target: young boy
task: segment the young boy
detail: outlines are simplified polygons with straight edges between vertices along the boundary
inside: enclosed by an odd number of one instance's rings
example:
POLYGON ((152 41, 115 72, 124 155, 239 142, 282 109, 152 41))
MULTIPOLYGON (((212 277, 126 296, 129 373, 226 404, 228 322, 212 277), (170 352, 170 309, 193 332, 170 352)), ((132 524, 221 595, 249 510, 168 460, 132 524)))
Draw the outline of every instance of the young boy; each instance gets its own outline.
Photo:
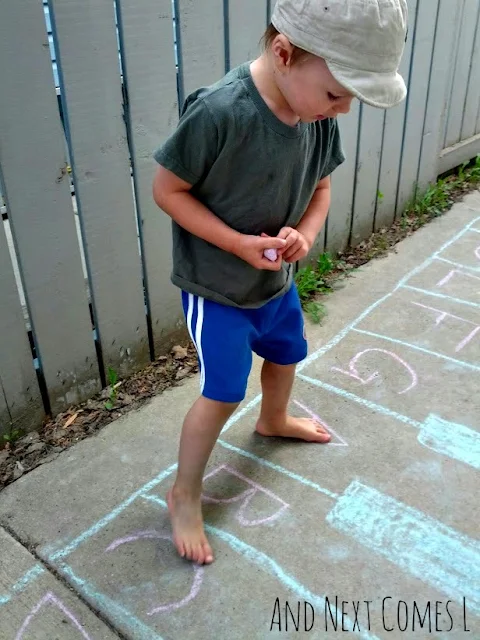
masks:
POLYGON ((347 113, 354 98, 380 108, 390 108, 405 99, 406 89, 398 70, 406 38, 407 22, 406 0, 278 0, 265 39, 265 50, 257 60, 233 70, 215 85, 197 90, 187 98, 177 130, 154 155, 159 165, 153 187, 153 197, 160 208, 173 219, 173 283, 181 289, 188 330, 199 354, 201 394, 185 417, 180 444, 178 473, 168 499, 175 544, 180 555, 201 564, 213 562, 213 552, 204 532, 201 505, 202 480, 207 462, 223 426, 244 397, 254 352, 264 360, 261 376, 262 402, 256 431, 263 436, 280 436, 325 444, 331 436, 315 421, 290 417, 286 413, 297 365, 308 353, 300 301, 293 280, 293 265, 307 255, 325 222, 330 204, 330 175, 344 160, 335 116, 347 113))

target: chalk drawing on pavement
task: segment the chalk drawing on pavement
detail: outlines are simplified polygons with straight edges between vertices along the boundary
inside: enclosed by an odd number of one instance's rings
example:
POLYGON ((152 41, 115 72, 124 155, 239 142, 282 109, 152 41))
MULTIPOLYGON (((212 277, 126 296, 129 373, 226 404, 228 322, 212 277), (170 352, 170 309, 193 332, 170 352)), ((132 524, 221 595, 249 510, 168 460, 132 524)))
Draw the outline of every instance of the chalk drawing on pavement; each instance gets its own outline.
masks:
POLYGON ((33 608, 24 621, 15 638, 15 640, 23 640, 25 633, 32 623, 35 618, 44 607, 48 605, 56 607, 73 625, 79 632, 85 640, 92 640, 84 628, 73 614, 63 603, 60 599, 55 596, 52 592, 47 592, 33 608))
MULTIPOLYGON (((468 595, 475 612, 480 612, 479 596, 471 591, 480 580, 478 573, 480 569, 478 543, 432 519, 372 487, 367 486, 356 480, 340 495, 272 462, 219 439, 219 445, 315 490, 335 503, 327 509, 326 521, 336 530, 352 537, 375 553, 384 556, 408 574, 417 575, 420 566, 424 567, 418 579, 458 598, 461 590, 468 595), (399 519, 409 523, 413 535, 420 535, 433 555, 422 555, 422 549, 414 545, 415 557, 420 563, 416 569, 407 555, 406 545, 399 545, 395 536, 402 534, 394 526, 399 519), (365 535, 373 521, 385 532, 384 538, 365 535), (448 549, 448 558, 436 556, 448 549), (355 513, 361 517, 353 519, 355 513)), ((473 221, 423 263, 406 275, 392 291, 371 305, 324 346, 308 357, 298 368, 298 378, 417 429, 419 442, 440 454, 449 456, 476 468, 480 468, 480 436, 474 429, 462 424, 450 422, 432 413, 422 422, 344 390, 304 374, 305 368, 335 347, 349 334, 355 332, 363 333, 357 326, 372 312, 393 296, 400 289, 410 289, 435 297, 480 309, 480 304, 471 300, 409 285, 410 279, 438 259, 441 253, 474 227, 480 220, 473 221)), ((136 500, 144 501, 166 508, 165 502, 151 491, 176 471, 177 464, 173 464, 65 546, 48 554, 47 562, 55 567, 82 593, 113 618, 117 618, 134 631, 137 638, 160 638, 149 626, 144 624, 112 598, 98 591, 88 576, 83 579, 64 561, 70 554, 117 518, 136 500)), ((322 606, 323 597, 312 592, 294 576, 284 570, 276 560, 231 533, 207 524, 207 531, 225 542, 240 556, 275 578, 294 593, 318 606, 322 606)), ((258 405, 261 399, 259 395, 231 418, 221 433, 226 434, 241 418, 258 405)), ((124 544, 153 534, 145 531, 123 538, 119 538, 107 548, 110 553, 124 544)), ((410 377, 409 384, 396 392, 405 393, 420 383, 416 372, 403 360, 402 365, 410 377)), ((0 601, 0 606, 22 589, 20 584, 33 581, 38 575, 26 574, 0 601)), ((365 380, 357 370, 358 358, 366 355, 364 351, 354 357, 344 374, 353 374, 365 380)), ((234 498, 239 502, 254 498, 244 492, 234 498)), ((172 611, 171 605, 161 604, 158 613, 172 611)), ((462 351, 478 334, 464 336, 470 339, 457 352, 462 351)), ((252 487, 247 491, 270 491, 264 487, 252 487)), ((195 584, 195 573, 191 594, 201 583, 195 584)), ((454 274, 440 288, 455 280, 454 274)), ((361 637, 372 639, 370 634, 362 632, 361 637)), ((454 271, 471 276, 457 267, 454 271)), ((289 507, 285 502, 281 509, 289 507)))
POLYGON ((203 501, 215 504, 229 504, 241 502, 240 508, 235 516, 238 522, 245 527, 253 527, 271 523, 277 520, 289 507, 287 503, 268 489, 255 482, 248 478, 238 471, 226 464, 222 464, 217 467, 204 476, 204 482, 222 472, 225 472, 249 485, 249 488, 237 495, 229 498, 217 498, 209 495, 204 492, 202 496, 203 501), (251 519, 247 518, 245 513, 250 505, 252 500, 258 493, 269 498, 282 506, 272 514, 263 518, 251 519))
MULTIPOLYGON (((202 584, 204 573, 203 567, 192 564, 194 576, 192 586, 187 596, 177 602, 166 604, 158 605, 153 608, 146 614, 150 616, 160 613, 167 613, 183 607, 193 600, 197 596, 202 584)), ((167 541, 173 544, 171 536, 154 531, 141 531, 122 538, 116 539, 106 548, 105 553, 111 552, 123 545, 141 540, 154 540, 167 541)))

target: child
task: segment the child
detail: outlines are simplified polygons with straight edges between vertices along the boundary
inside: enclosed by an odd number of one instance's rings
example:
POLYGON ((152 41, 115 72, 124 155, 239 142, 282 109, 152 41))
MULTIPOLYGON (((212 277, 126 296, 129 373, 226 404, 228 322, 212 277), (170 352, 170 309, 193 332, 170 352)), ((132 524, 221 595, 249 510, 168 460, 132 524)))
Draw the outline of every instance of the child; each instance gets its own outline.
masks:
POLYGON ((264 360, 261 376, 262 402, 256 431, 263 436, 280 436, 325 444, 331 436, 314 420, 289 417, 286 413, 297 364, 308 354, 302 312, 293 277, 293 265, 307 255, 325 223, 330 203, 330 174, 344 161, 336 117, 349 111, 353 97, 378 108, 390 108, 405 99, 406 89, 398 70, 406 37, 406 0, 278 0, 264 39, 265 50, 259 58, 230 72, 215 85, 197 90, 187 98, 177 130, 154 155, 159 165, 152 190, 157 205, 172 218, 173 242, 173 283, 180 288, 188 327, 199 356, 201 393, 184 420, 180 444, 178 473, 168 499, 175 544, 180 555, 201 564, 213 562, 213 552, 204 532, 201 505, 202 481, 207 462, 221 430, 244 397, 254 352, 264 360))

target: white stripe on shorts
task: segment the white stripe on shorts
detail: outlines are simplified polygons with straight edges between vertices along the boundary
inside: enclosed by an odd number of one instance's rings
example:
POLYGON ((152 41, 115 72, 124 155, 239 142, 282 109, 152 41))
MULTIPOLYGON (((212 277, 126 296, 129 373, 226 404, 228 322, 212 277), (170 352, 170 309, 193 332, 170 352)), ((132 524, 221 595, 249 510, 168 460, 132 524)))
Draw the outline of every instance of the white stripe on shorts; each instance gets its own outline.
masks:
POLYGON ((194 343, 198 353, 201 367, 200 384, 201 393, 203 393, 205 382, 205 369, 202 345, 202 335, 204 316, 204 299, 189 293, 188 298, 187 325, 191 338, 194 343), (195 330, 192 322, 193 317, 194 303, 195 297, 197 300, 197 317, 195 330))

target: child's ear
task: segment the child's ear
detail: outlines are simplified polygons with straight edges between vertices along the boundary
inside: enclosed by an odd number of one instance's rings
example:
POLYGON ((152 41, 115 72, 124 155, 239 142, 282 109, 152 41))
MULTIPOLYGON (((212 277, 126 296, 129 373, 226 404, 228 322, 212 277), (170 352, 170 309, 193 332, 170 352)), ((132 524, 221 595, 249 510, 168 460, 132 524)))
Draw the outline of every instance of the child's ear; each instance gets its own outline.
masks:
POLYGON ((276 63, 277 68, 281 71, 287 70, 291 65, 294 48, 288 39, 283 34, 279 34, 274 40, 272 44, 272 50, 276 63))

